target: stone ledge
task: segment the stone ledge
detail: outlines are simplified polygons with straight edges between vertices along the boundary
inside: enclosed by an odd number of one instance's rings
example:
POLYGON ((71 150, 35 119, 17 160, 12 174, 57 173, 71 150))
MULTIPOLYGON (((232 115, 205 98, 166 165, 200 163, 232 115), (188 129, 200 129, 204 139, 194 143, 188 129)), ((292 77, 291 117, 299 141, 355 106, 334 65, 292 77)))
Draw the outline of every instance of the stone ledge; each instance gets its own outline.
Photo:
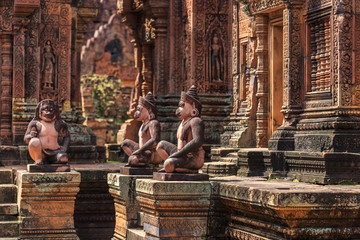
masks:
POLYGON ((312 184, 293 182, 283 180, 277 181, 273 180, 265 181, 237 178, 218 178, 219 183, 219 193, 221 201, 227 208, 231 215, 231 224, 226 228, 230 236, 243 232, 254 235, 258 235, 266 239, 307 239, 311 238, 332 239, 339 239, 358 238, 360 233, 360 220, 359 216, 360 210, 360 185, 353 185, 349 186, 343 185, 329 185, 325 186, 312 184))

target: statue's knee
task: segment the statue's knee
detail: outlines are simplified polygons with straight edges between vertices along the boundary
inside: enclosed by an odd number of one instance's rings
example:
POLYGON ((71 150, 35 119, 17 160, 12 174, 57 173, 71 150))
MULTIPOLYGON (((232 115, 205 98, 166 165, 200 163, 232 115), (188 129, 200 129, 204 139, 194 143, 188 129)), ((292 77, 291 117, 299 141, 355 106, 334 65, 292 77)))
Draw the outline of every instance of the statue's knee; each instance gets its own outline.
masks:
POLYGON ((128 164, 130 164, 130 165, 138 163, 138 159, 137 156, 133 155, 129 157, 128 160, 128 164))
POLYGON ((156 150, 158 151, 160 149, 164 149, 164 141, 160 141, 157 145, 156 150))
POLYGON ((32 138, 29 143, 29 147, 36 148, 40 147, 41 145, 40 139, 38 138, 32 138))
POLYGON ((59 162, 63 162, 64 163, 68 162, 68 157, 66 153, 58 153, 57 156, 57 161, 59 162))
POLYGON ((174 172, 175 168, 175 165, 172 159, 169 159, 164 162, 164 166, 165 172, 172 173, 170 172, 174 172))
POLYGON ((121 145, 122 148, 127 147, 129 147, 129 142, 126 138, 126 141, 125 139, 121 145))

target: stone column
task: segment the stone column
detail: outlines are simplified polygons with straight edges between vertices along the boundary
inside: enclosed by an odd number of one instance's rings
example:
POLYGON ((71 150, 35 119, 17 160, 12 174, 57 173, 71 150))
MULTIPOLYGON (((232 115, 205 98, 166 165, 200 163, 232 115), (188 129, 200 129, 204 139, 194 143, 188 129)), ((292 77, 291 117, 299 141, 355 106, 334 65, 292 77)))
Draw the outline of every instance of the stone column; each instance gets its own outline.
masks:
POLYGON ((114 201, 116 216, 116 221, 114 237, 111 239, 116 240, 123 240, 127 239, 127 233, 129 228, 135 228, 139 226, 138 216, 140 210, 140 206, 136 199, 136 193, 135 188, 136 180, 140 178, 143 179, 152 178, 152 175, 128 175, 117 173, 109 173, 108 176, 109 193, 114 197, 114 201))
POLYGON ((258 106, 256 116, 257 120, 256 121, 257 124, 256 129, 256 147, 261 148, 267 147, 268 143, 268 103, 269 99, 268 88, 268 16, 260 14, 255 16, 255 28, 257 39, 257 46, 256 50, 257 58, 257 68, 256 73, 257 83, 257 92, 256 96, 258 99, 258 106))
POLYGON ((146 233, 145 239, 204 239, 207 234, 207 222, 210 206, 211 185, 209 181, 160 181, 149 179, 139 179, 136 183, 137 200, 138 200, 144 213, 144 229, 146 233))
POLYGON ((42 173, 31 173, 24 171, 18 171, 17 176, 17 184, 19 188, 18 195, 18 200, 21 224, 20 229, 21 239, 32 240, 53 238, 61 239, 78 240, 74 224, 74 208, 76 196, 79 190, 80 178, 80 173, 74 171, 70 172, 42 173))

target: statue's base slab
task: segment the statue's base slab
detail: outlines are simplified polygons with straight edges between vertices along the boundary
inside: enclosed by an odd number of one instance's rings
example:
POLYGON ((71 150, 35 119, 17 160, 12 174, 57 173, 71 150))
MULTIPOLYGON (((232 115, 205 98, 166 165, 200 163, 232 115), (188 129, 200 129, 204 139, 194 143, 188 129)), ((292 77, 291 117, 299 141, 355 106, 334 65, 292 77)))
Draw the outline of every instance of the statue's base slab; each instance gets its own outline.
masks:
POLYGON ((155 170, 157 170, 152 167, 145 166, 143 167, 139 167, 123 166, 124 167, 120 167, 120 174, 129 175, 152 175, 155 170))
POLYGON ((39 172, 70 172, 70 165, 68 164, 44 164, 40 165, 34 164, 28 164, 27 167, 27 171, 31 173, 39 172))
POLYGON ((145 239, 188 239, 190 240, 206 238, 209 211, 210 205, 211 185, 209 181, 161 181, 149 179, 138 179, 136 182, 136 187, 137 199, 140 204, 144 214, 143 218, 144 222, 143 228, 146 234, 145 239))
POLYGON ((164 181, 207 181, 209 180, 209 176, 208 174, 204 174, 196 173, 198 174, 182 173, 171 173, 155 172, 153 175, 153 180, 164 181))
POLYGON ((149 175, 136 175, 113 173, 108 174, 108 178, 109 191, 114 199, 115 211, 115 216, 116 220, 115 229, 113 240, 123 240, 127 239, 128 229, 138 227, 140 221, 138 218, 140 210, 140 206, 136 198, 136 193, 135 188, 137 179, 148 179, 152 178, 152 170, 149 175))
POLYGON ((79 185, 81 180, 80 173, 74 171, 68 172, 38 173, 30 173, 23 170, 17 172, 17 184, 19 188, 18 192, 19 196, 20 227, 20 239, 71 239, 75 240, 79 239, 74 226, 74 209, 76 196, 79 190, 79 185))

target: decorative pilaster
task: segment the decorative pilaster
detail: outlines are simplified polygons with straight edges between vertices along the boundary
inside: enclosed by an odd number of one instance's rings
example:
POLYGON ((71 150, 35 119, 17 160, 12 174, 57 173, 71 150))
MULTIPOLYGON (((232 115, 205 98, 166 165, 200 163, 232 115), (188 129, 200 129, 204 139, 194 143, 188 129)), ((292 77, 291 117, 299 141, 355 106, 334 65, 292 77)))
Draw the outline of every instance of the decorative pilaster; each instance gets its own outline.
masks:
POLYGON ((255 16, 255 30, 257 38, 257 46, 256 50, 257 58, 257 68, 256 72, 257 84, 257 92, 256 96, 258 99, 258 106, 256 116, 257 120, 256 121, 257 125, 256 130, 256 147, 263 148, 267 147, 268 141, 268 101, 269 96, 268 91, 268 16, 259 14, 255 16))
POLYGON ((284 21, 283 34, 284 41, 283 52, 283 60, 284 58, 283 67, 283 111, 286 119, 291 118, 290 114, 297 111, 301 108, 301 88, 303 76, 303 72, 301 48, 301 5, 294 5, 288 4, 283 11, 283 17, 284 21))
POLYGON ((154 1, 156 5, 152 7, 152 11, 156 19, 153 24, 155 37, 154 61, 154 92, 157 94, 166 94, 168 90, 167 82, 168 80, 168 68, 166 63, 170 62, 169 61, 168 46, 168 28, 167 30, 168 23, 169 1, 154 1))
POLYGON ((353 70, 353 35, 354 31, 353 12, 353 1, 334 0, 333 3, 333 104, 336 106, 353 106, 353 89, 354 85, 353 70))
POLYGON ((0 144, 2 145, 11 144, 11 139, 12 133, 11 129, 12 119, 12 95, 11 97, 12 89, 12 83, 13 61, 13 40, 12 35, 8 34, 0 34, 1 52, 1 83, 0 88, 1 86, 0 105, 0 144))

